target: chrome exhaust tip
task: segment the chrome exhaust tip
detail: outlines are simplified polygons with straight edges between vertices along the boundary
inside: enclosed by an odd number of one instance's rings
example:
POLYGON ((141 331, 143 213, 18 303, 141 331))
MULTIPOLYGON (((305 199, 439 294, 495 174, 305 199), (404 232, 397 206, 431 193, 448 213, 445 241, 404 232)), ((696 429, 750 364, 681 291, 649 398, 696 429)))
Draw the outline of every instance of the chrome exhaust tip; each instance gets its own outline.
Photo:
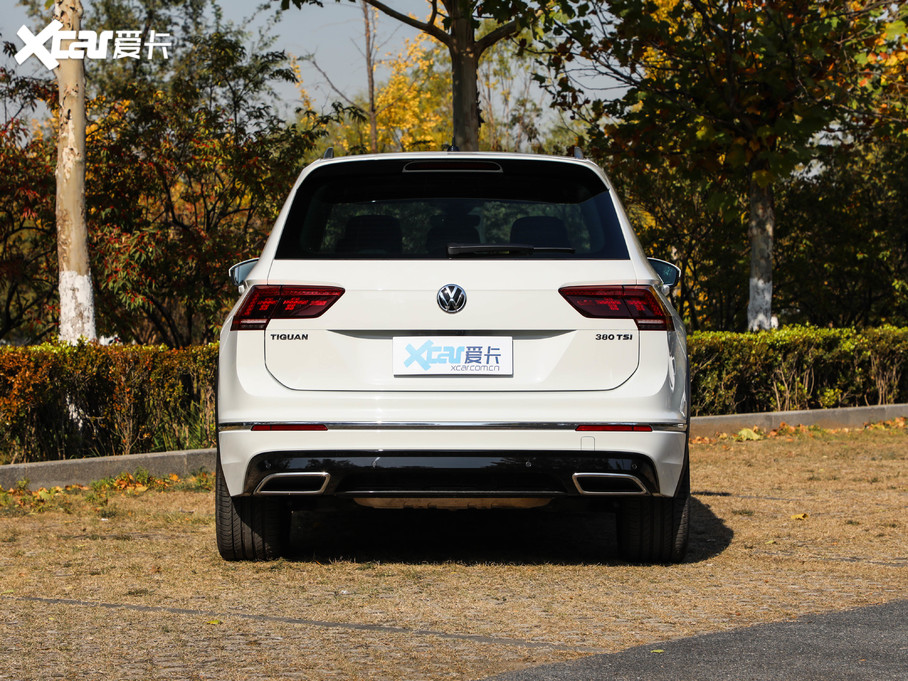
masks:
POLYGON ((620 473, 575 473, 572 477, 575 486, 581 495, 608 495, 615 496, 648 495, 649 491, 638 478, 632 475, 620 473))
POLYGON ((318 495, 323 493, 327 486, 331 476, 325 472, 280 472, 271 474, 265 477, 254 490, 253 495, 318 495))

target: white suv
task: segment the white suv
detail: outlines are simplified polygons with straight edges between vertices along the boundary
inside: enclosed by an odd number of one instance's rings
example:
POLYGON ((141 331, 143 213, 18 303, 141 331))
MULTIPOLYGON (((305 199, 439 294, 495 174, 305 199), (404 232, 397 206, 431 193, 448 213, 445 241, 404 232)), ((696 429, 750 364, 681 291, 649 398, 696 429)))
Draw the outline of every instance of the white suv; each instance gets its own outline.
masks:
POLYGON ((680 274, 672 264, 645 258, 612 187, 598 166, 582 159, 524 155, 441 152, 348 157, 315 161, 302 172, 259 258, 233 267, 230 274, 242 293, 221 332, 218 383, 217 543, 224 559, 271 559, 287 549, 290 513, 296 508, 329 508, 345 501, 375 508, 533 508, 549 504, 617 512, 620 555, 631 562, 677 562, 684 558, 688 533, 689 475, 688 461, 689 389, 685 330, 666 296, 680 274))

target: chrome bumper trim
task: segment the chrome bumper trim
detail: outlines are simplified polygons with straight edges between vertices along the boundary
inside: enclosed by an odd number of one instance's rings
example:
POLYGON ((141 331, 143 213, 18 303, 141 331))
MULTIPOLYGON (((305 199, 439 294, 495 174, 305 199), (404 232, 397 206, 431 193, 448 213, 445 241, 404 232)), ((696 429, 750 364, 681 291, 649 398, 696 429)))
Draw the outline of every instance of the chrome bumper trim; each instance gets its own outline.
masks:
MULTIPOLYGON (((225 423, 218 426, 219 432, 240 431, 251 430, 253 426, 264 425, 324 425, 329 430, 571 430, 575 430, 579 425, 616 427, 635 426, 648 426, 654 431, 687 432, 687 424, 682 422, 670 423, 591 422, 576 423, 554 422, 304 422, 300 422, 265 422, 225 423)), ((621 431, 590 431, 586 434, 593 435, 602 432, 623 432, 621 431)))

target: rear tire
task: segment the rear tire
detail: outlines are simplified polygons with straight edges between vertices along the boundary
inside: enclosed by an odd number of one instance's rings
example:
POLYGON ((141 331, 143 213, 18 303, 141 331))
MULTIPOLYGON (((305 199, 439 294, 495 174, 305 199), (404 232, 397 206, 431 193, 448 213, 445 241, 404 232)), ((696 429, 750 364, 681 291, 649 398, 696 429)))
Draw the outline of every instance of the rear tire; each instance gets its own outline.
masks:
POLYGON ((679 563, 683 561, 687 551, 689 532, 690 483, 689 466, 686 462, 675 496, 671 498, 657 497, 636 497, 622 500, 617 516, 619 552, 622 558, 630 562, 641 563, 679 563))
POLYGON ((230 497, 219 460, 218 460, 215 490, 217 547, 222 558, 230 561, 243 560, 266 561, 277 559, 285 554, 288 545, 290 513, 286 505, 278 500, 254 497, 230 497))

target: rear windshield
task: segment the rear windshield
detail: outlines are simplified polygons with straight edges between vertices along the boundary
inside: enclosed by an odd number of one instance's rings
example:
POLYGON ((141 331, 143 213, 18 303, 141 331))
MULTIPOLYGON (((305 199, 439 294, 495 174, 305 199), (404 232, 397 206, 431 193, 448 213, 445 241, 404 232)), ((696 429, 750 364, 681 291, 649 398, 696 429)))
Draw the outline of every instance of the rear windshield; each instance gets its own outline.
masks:
POLYGON ((628 251, 608 189, 594 172, 576 165, 535 160, 461 161, 399 159, 340 163, 315 169, 299 188, 278 246, 277 259, 367 259, 532 258, 628 259, 628 251))

